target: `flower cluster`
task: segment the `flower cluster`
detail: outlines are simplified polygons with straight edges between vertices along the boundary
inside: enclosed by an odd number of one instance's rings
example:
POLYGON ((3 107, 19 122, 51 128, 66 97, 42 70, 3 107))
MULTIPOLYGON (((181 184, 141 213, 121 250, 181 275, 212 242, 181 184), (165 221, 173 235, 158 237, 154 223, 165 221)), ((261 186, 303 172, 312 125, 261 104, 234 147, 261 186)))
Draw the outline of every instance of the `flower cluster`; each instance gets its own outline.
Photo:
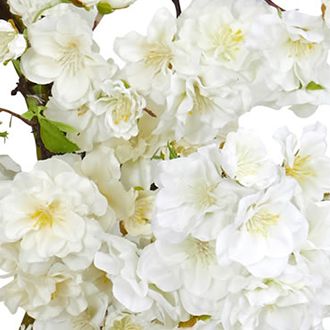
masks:
POLYGON ((125 63, 121 68, 111 59, 102 58, 92 34, 101 16, 131 5, 133 0, 71 1, 8 0, 13 19, 0 21, 0 62, 13 62, 20 77, 18 88, 26 98, 28 110, 21 118, 33 128, 40 160, 30 172, 25 172, 7 156, 0 156, 0 267, 8 276, 9 282, 0 289, 0 298, 12 313, 22 307, 35 322, 23 325, 21 329, 48 330, 171 330, 181 328, 200 330, 321 330, 323 321, 330 316, 330 159, 327 155, 326 128, 320 123, 307 126, 299 137, 285 128, 280 128, 272 138, 279 151, 275 157, 257 134, 239 126, 239 117, 258 105, 279 109, 287 106, 300 116, 310 115, 320 104, 330 104, 330 67, 327 60, 330 43, 330 3, 324 2, 319 17, 295 11, 284 11, 260 0, 194 0, 177 20, 166 8, 157 12, 145 36, 133 32, 116 40, 114 48, 125 63))

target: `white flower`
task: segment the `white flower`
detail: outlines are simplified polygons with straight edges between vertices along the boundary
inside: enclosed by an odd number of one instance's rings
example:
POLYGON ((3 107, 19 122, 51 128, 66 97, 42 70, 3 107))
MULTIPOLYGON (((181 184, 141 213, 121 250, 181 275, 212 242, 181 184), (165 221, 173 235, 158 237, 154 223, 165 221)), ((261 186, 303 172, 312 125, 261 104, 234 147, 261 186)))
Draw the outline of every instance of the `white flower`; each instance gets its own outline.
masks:
POLYGON ((102 0, 98 2, 104 3, 108 3, 114 9, 120 9, 125 8, 129 6, 137 0, 102 0))
POLYGON ((100 141, 105 140, 111 137, 128 139, 138 134, 138 130, 137 123, 138 119, 142 117, 144 109, 146 105, 145 100, 137 93, 133 90, 125 87, 123 81, 111 81, 109 80, 104 82, 101 86, 95 102, 91 107, 95 116, 103 117, 98 120, 100 126, 98 134, 100 141), (103 131, 108 132, 104 138, 102 136, 103 131))
POLYGON ((123 8, 127 7, 136 1, 137 0, 105 0, 109 2, 112 7, 112 8, 117 9, 123 8))
POLYGON ((122 165, 121 170, 122 175, 121 180, 125 187, 128 189, 131 187, 139 187, 145 190, 149 190, 154 180, 153 166, 155 162, 152 160, 141 158, 136 161, 131 161, 126 163, 122 165))
POLYGON ((150 290, 150 295, 154 301, 153 306, 145 312, 136 313, 132 313, 122 305, 115 301, 111 304, 110 304, 108 309, 104 327, 105 330, 127 330, 128 325, 140 326, 141 329, 164 330, 173 330, 181 320, 189 318, 189 315, 184 311, 178 295, 176 292, 172 293, 166 293, 153 286, 150 290))
POLYGON ((177 242, 182 240, 190 234, 195 237, 201 240, 206 240, 215 239, 219 230, 227 224, 236 206, 236 202, 238 197, 237 193, 240 188, 233 183, 227 180, 222 178, 222 171, 220 167, 219 155, 219 151, 216 146, 212 146, 203 148, 188 157, 175 159, 168 161, 160 162, 158 170, 158 176, 156 180, 156 184, 159 188, 157 195, 155 213, 153 220, 153 228, 156 236, 171 242, 177 242))
POLYGON ((304 197, 314 200, 322 200, 324 194, 330 191, 330 179, 329 175, 330 167, 330 160, 326 155, 326 128, 322 125, 317 123, 305 128, 299 141, 297 141, 296 137, 285 128, 279 130, 275 137, 281 144, 284 161, 285 174, 298 182, 302 189, 304 197))
POLYGON ((14 279, 0 290, 0 296, 12 313, 16 313, 18 307, 22 307, 34 318, 38 319, 42 323, 54 318, 60 319, 65 315, 75 317, 82 317, 82 313, 88 310, 88 306, 92 309, 93 304, 97 303, 100 310, 94 312, 96 316, 102 310, 105 312, 108 301, 104 294, 103 295, 95 285, 84 278, 83 273, 79 273, 73 272, 64 265, 53 260, 50 264, 31 265, 27 273, 21 270, 16 273, 14 279))
MULTIPOLYGON (((246 36, 242 24, 234 18, 229 8, 225 6, 222 6, 217 9, 210 7, 214 10, 209 10, 208 14, 202 16, 196 21, 197 29, 197 34, 188 36, 197 43, 206 59, 221 63, 223 65, 232 68, 245 60, 248 54, 244 46, 246 36)), ((188 33, 187 28, 183 27, 183 33, 188 33)))
POLYGON ((144 313, 134 314, 130 313, 126 311, 121 311, 117 309, 113 312, 108 310, 108 315, 106 319, 106 323, 103 329, 106 330, 140 330, 144 329, 153 330, 172 330, 174 327, 169 327, 162 325, 158 320, 152 321, 154 320, 149 320, 149 314, 145 315, 144 313))
POLYGON ((248 49, 249 33, 251 23, 259 16, 267 12, 267 7, 256 1, 224 1, 221 3, 215 0, 211 1, 200 0, 193 2, 184 15, 181 28, 179 34, 180 38, 197 46, 201 51, 201 60, 203 64, 211 64, 215 66, 219 65, 237 71, 247 69, 247 64, 254 58, 254 54, 248 49))
POLYGON ((55 0, 7 0, 10 7, 10 11, 14 14, 22 17, 22 21, 27 27, 43 17, 45 14, 56 13, 64 12, 68 10, 74 11, 82 17, 84 17, 92 26, 97 13, 93 10, 86 11, 74 6, 70 3, 61 3, 61 1, 55 0))
POLYGON ((11 180, 17 173, 21 171, 21 169, 19 165, 8 156, 6 155, 0 155, 0 180, 11 180))
POLYGON ((101 4, 105 4, 110 5, 112 9, 120 9, 125 8, 129 6, 137 0, 134 0, 93 0, 80 0, 81 3, 89 7, 96 6, 94 5, 101 4))
POLYGON ((108 206, 106 199, 101 195, 93 182, 79 175, 66 163, 59 159, 53 158, 46 161, 40 161, 30 173, 18 173, 12 183, 9 191, 0 203, 1 223, 3 230, 2 242, 19 242, 23 262, 37 262, 46 261, 53 257, 59 257, 73 269, 83 269, 90 265, 95 254, 101 243, 99 235, 104 231, 97 220, 106 214, 108 206))
POLYGON ((225 173, 231 178, 246 186, 256 186, 260 188, 266 187, 276 180, 277 174, 275 164, 270 161, 266 148, 258 136, 249 131, 239 130, 239 131, 230 133, 227 135, 225 143, 221 151, 221 163, 225 173))
POLYGON ((305 247, 305 250, 320 250, 325 251, 330 256, 330 242, 329 238, 330 230, 330 219, 329 215, 330 207, 330 201, 323 201, 325 202, 313 203, 309 203, 306 207, 306 217, 309 222, 309 228, 308 241, 305 247))
POLYGON ((100 89, 96 96, 91 97, 91 101, 78 108, 66 108, 58 104, 53 98, 48 104, 45 114, 49 119, 67 123, 76 129, 77 133, 70 133, 69 138, 80 146, 82 150, 90 150, 92 146, 110 139, 120 138, 127 140, 138 135, 139 131, 138 125, 138 121, 144 115, 145 102, 144 98, 138 94, 135 90, 125 87, 123 81, 112 81, 108 80, 101 84, 100 89))
POLYGON ((176 20, 167 9, 161 9, 156 14, 151 24, 149 25, 147 38, 137 33, 132 32, 122 38, 118 38, 115 43, 115 49, 119 56, 127 62, 125 70, 129 83, 139 91, 143 92, 144 95, 151 95, 155 100, 162 101, 164 92, 169 88, 169 80, 173 63, 173 39, 176 32, 176 20))
POLYGON ((58 3, 58 1, 50 0, 8 0, 8 3, 10 7, 11 12, 22 17, 24 23, 27 27, 29 25, 38 19, 41 12, 47 8, 51 7, 53 5, 58 3))
POLYGON ((289 255, 297 249, 301 248, 307 237, 308 223, 305 218, 294 205, 292 201, 296 186, 291 180, 283 180, 283 181, 271 187, 267 190, 245 197, 240 201, 237 215, 234 223, 230 225, 220 232, 217 242, 217 253, 221 262, 227 263, 233 261, 237 262, 245 266, 250 272, 256 276, 275 276, 280 275, 287 263, 289 255))
POLYGON ((210 142, 216 137, 220 135, 225 126, 234 122, 238 121, 239 115, 244 112, 247 105, 249 98, 248 91, 243 88, 238 87, 237 79, 233 85, 233 75, 213 67, 204 68, 197 76, 173 75, 171 82, 171 93, 167 99, 167 109, 161 116, 156 133, 161 133, 169 135, 169 132, 174 131, 175 139, 183 139, 189 143, 194 144, 204 144, 210 142))
POLYGON ((136 270, 138 259, 138 250, 136 245, 123 238, 112 235, 108 235, 104 238, 106 245, 106 252, 100 252, 96 253, 94 263, 97 268, 107 273, 108 278, 110 279, 113 285, 113 294, 116 299, 130 311, 136 313, 148 310, 151 306, 153 301, 148 295, 149 289, 147 283, 136 274, 136 270))
POLYGON ((134 205, 132 212, 128 214, 128 216, 122 219, 125 229, 129 235, 136 237, 136 236, 151 237, 152 235, 151 221, 153 213, 155 198, 156 192, 150 191, 139 190, 135 192, 134 205))
POLYGON ((80 167, 83 174, 95 182, 102 191, 102 184, 107 184, 111 180, 119 180, 121 175, 120 164, 116 157, 115 157, 113 149, 107 147, 103 145, 99 145, 98 147, 94 148, 92 152, 88 152, 81 162, 77 163, 81 166, 80 167), (98 161, 102 158, 102 162, 98 161))
POLYGON ((228 287, 228 295, 222 309, 222 322, 225 330, 237 329, 258 330, 265 330, 263 329, 276 330, 281 329, 286 330, 297 329, 302 330, 319 329, 317 326, 320 322, 321 307, 317 300, 313 299, 317 285, 316 281, 296 266, 289 266, 279 278, 271 278, 259 279, 249 276, 237 278, 228 287))
POLYGON ((92 37, 92 28, 85 19, 69 8, 65 12, 55 13, 52 15, 48 15, 39 21, 31 25, 28 30, 29 39, 31 46, 22 58, 22 69, 26 77, 33 82, 40 84, 46 84, 54 82, 52 89, 52 95, 61 103, 68 106, 75 105, 80 105, 85 102, 92 87, 93 81, 107 74, 107 68, 106 63, 95 50, 95 46, 92 37))
POLYGON ((24 36, 18 33, 18 32, 12 25, 12 24, 4 20, 0 20, 0 62, 5 62, 9 60, 16 59, 22 55, 26 48, 26 42, 24 36))
POLYGON ((321 17, 304 14, 298 11, 287 11, 282 13, 282 19, 275 15, 269 15, 256 22, 254 32, 255 46, 260 49, 260 42, 262 45, 261 50, 266 58, 268 66, 272 71, 268 73, 268 78, 265 82, 273 81, 283 90, 288 92, 304 88, 312 81, 318 83, 318 74, 322 73, 323 66, 326 65, 328 49, 326 42, 326 35, 321 17))
POLYGON ((129 235, 136 236, 151 236, 151 226, 150 222, 154 205, 155 193, 148 191, 143 191, 141 187, 137 187, 131 186, 127 188, 121 183, 121 170, 120 165, 114 154, 114 150, 104 146, 99 146, 91 152, 86 154, 81 164, 80 168, 84 175, 90 178, 97 184, 100 191, 108 200, 109 204, 114 212, 117 218, 121 221, 120 225, 129 235), (102 158, 103 162, 98 161, 102 158))
POLYGON ((232 268, 228 267, 224 268, 218 265, 215 249, 215 241, 201 241, 194 238, 190 237, 180 243, 176 244, 170 244, 158 240, 144 249, 140 258, 138 266, 138 273, 140 277, 153 284, 165 292, 172 292, 179 289, 183 305, 187 312, 193 315, 213 315, 219 306, 218 303, 226 294, 227 281, 233 274, 232 268))
POLYGON ((103 323, 107 308, 109 302, 107 296, 103 293, 97 290, 93 286, 89 286, 89 291, 86 297, 88 306, 83 312, 76 316, 70 315, 69 313, 65 312, 56 317, 44 320, 45 319, 38 319, 34 322, 33 327, 34 330, 55 330, 59 329, 64 330, 98 330, 103 323))

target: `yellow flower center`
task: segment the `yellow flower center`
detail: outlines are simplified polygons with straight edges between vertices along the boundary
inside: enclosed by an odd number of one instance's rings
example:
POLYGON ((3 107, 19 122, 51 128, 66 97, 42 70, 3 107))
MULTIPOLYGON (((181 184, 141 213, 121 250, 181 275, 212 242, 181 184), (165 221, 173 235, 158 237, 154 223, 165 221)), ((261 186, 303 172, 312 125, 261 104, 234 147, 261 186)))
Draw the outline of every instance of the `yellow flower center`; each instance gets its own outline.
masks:
POLYGON ((306 178, 315 176, 315 173, 313 169, 310 165, 310 156, 303 156, 297 155, 294 160, 293 167, 289 167, 287 164, 285 167, 285 171, 287 176, 290 176, 294 178, 300 183, 302 184, 306 179, 306 178))
POLYGON ((193 101, 194 105, 192 110, 188 113, 191 114, 195 111, 201 113, 205 113, 213 109, 213 103, 209 97, 202 95, 199 85, 196 82, 194 85, 194 96, 193 101))
POLYGON ((128 95, 122 94, 117 95, 105 96, 103 96, 99 98, 99 102, 100 102, 106 106, 111 112, 113 123, 118 126, 121 122, 128 122, 130 119, 132 115, 132 104, 131 100, 128 95))
POLYGON ((80 49, 79 41, 77 40, 70 40, 67 45, 62 48, 62 52, 59 59, 58 60, 60 65, 62 65, 65 70, 72 75, 75 75, 84 67, 85 57, 82 53, 80 49))
POLYGON ((8 48, 9 43, 11 43, 15 38, 17 34, 13 31, 14 32, 2 31, 4 32, 0 32, 0 59, 5 56, 8 51, 9 51, 8 48))
POLYGON ((313 50, 315 49, 316 45, 315 43, 308 42, 308 41, 302 38, 297 40, 291 40, 291 38, 288 42, 289 51, 291 56, 297 58, 305 57, 306 56, 310 55, 313 50))
POLYGON ((152 66, 156 68, 160 71, 164 70, 166 68, 171 68, 171 61, 173 56, 172 53, 171 49, 166 45, 160 43, 156 43, 148 47, 144 60, 145 65, 148 66, 152 66))
POLYGON ((143 330, 143 327, 140 325, 132 322, 131 318, 129 316, 125 316, 123 319, 116 321, 115 321, 110 329, 111 330, 143 330))
POLYGON ((189 252, 190 257, 195 260, 205 265, 209 265, 213 263, 215 259, 215 243, 213 242, 205 241, 201 241, 197 239, 189 239, 187 245, 188 243, 187 248, 189 252))
POLYGON ((59 203, 56 201, 54 201, 45 207, 41 207, 39 208, 34 212, 30 215, 31 220, 34 221, 34 227, 37 229, 42 229, 46 227, 50 227, 52 226, 54 222, 56 217, 55 215, 59 207, 59 203))
POLYGON ((187 197, 190 201, 192 205, 194 205, 197 210, 199 211, 208 209, 210 207, 216 203, 216 198, 213 192, 215 188, 214 186, 210 186, 203 182, 196 182, 193 186, 189 186, 188 188, 187 197))
POLYGON ((213 43, 216 48, 220 58, 224 61, 228 61, 227 62, 235 60, 237 53, 241 50, 241 45, 245 39, 244 32, 240 29, 234 29, 228 25, 226 25, 219 29, 217 34, 214 35, 213 43))
POLYGON ((263 234, 261 235, 266 236, 268 235, 268 231, 270 227, 275 225, 279 222, 280 218, 279 214, 275 214, 266 210, 262 210, 258 212, 246 223, 246 228, 248 232, 258 234, 263 234))
POLYGON ((136 202, 136 206, 135 213, 133 216, 133 222, 140 225, 143 225, 150 222, 150 219, 153 208, 154 197, 153 196, 149 196, 137 200, 136 202))

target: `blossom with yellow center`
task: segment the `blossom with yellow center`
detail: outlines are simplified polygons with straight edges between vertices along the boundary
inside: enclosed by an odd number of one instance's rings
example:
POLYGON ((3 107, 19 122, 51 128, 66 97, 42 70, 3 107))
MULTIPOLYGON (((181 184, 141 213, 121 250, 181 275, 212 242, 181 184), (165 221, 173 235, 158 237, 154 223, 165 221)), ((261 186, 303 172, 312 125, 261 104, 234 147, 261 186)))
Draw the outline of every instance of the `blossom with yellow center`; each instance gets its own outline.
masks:
POLYGON ((129 316, 126 316, 120 320, 116 320, 110 328, 109 330, 143 330, 143 327, 135 322, 134 324, 129 316))
POLYGON ((155 43, 151 45, 150 44, 146 52, 146 54, 144 60, 145 65, 148 66, 155 68, 155 70, 159 72, 163 72, 166 68, 170 68, 172 59, 173 59, 173 56, 171 48, 167 45, 162 43, 155 43))
POLYGON ((139 95, 136 91, 126 86, 123 81, 115 81, 107 80, 101 85, 101 90, 97 96, 95 103, 92 104, 92 112, 98 123, 97 127, 99 136, 97 140, 103 141, 113 137, 120 138, 127 140, 138 134, 138 120, 142 117, 145 106, 145 101, 143 97, 139 95), (100 127, 104 127, 101 130, 100 127))
POLYGON ((3 219, 4 235, 5 239, 11 242, 17 242, 23 254, 27 251, 25 258, 26 262, 46 262, 51 258, 58 257, 76 270, 90 265, 96 251, 101 243, 99 236, 103 231, 101 225, 97 220, 106 213, 108 206, 106 199, 97 189, 94 183, 85 177, 79 175, 71 166, 61 159, 55 157, 45 161, 38 162, 33 170, 27 173, 22 172, 16 175, 15 179, 11 184, 6 198, 1 200, 0 211, 3 219), (84 245, 87 240, 88 248, 84 245))
POLYGON ((243 42, 244 42, 245 38, 244 34, 242 30, 238 28, 234 28, 229 25, 223 25, 219 30, 213 37, 213 43, 217 53, 219 57, 222 61, 235 61, 237 54, 240 50, 243 42))
POLYGON ((311 55, 312 52, 317 48, 317 44, 312 42, 310 42, 302 38, 301 38, 297 40, 288 39, 289 56, 296 58, 300 58, 311 55))
POLYGON ((135 236, 144 235, 148 235, 148 236, 152 234, 151 224, 151 220, 154 207, 155 197, 154 192, 146 191, 140 191, 136 193, 135 208, 133 214, 129 217, 123 220, 123 224, 125 229, 129 235, 135 236))
POLYGON ((257 234, 261 234, 264 236, 268 236, 268 232, 269 228, 275 225, 279 222, 280 218, 280 216, 267 210, 261 210, 255 214, 246 224, 246 228, 248 232, 257 234))
POLYGON ((306 156, 302 156, 298 154, 295 158, 292 167, 290 167, 287 163, 285 166, 285 172, 287 176, 290 176, 294 178, 301 184, 307 179, 315 176, 316 175, 315 171, 311 165, 310 163, 311 159, 312 158, 308 155, 306 156))
POLYGON ((37 229, 42 229, 46 227, 51 227, 58 217, 58 214, 56 214, 59 210, 60 205, 58 201, 54 201, 45 207, 41 207, 39 208, 29 216, 32 218, 30 219, 34 221, 34 227, 37 229))

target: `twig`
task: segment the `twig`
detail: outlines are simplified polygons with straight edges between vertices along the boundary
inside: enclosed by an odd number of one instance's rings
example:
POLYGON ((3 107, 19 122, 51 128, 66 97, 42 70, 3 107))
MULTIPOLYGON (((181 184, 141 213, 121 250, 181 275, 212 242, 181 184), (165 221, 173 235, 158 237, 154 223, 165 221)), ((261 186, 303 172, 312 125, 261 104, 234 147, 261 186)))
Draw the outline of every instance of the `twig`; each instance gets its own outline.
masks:
POLYGON ((8 109, 0 108, 0 112, 4 112, 9 114, 14 117, 19 119, 25 123, 26 124, 30 126, 33 126, 33 123, 29 120, 26 119, 20 115, 9 110, 8 109))
POLYGON ((8 109, 0 108, 0 112, 4 112, 11 115, 11 116, 21 120, 22 121, 26 124, 32 127, 32 131, 34 135, 35 140, 37 147, 37 153, 38 159, 47 159, 51 157, 52 157, 53 153, 49 152, 44 145, 42 140, 41 138, 40 125, 37 119, 30 120, 26 119, 20 115, 9 110, 8 109))
POLYGON ((99 14, 97 14, 97 15, 94 22, 93 30, 95 30, 100 23, 103 17, 103 15, 99 14))
POLYGON ((28 326, 33 324, 34 323, 34 319, 30 317, 26 312, 22 321, 21 325, 25 325, 27 329, 28 326))
POLYGON ((143 111, 147 113, 149 115, 154 118, 157 118, 157 115, 152 111, 146 108, 144 108, 143 111))
POLYGON ((265 0, 266 3, 275 8, 281 11, 285 11, 286 10, 275 3, 271 0, 265 0))
POLYGON ((182 11, 181 9, 180 0, 172 0, 173 4, 174 3, 176 11, 176 16, 179 17, 182 11))

